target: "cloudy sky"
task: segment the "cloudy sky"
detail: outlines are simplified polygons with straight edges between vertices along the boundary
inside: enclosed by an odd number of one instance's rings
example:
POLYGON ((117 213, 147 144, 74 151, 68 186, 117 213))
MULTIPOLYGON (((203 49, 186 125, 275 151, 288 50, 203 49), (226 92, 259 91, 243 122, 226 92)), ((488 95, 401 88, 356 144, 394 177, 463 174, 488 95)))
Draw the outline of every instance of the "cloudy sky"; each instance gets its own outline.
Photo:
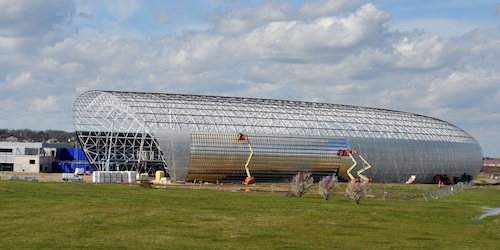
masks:
POLYGON ((367 106, 412 112, 442 119, 460 127, 478 140, 486 156, 500 157, 500 3, 496 0, 441 0, 389 0, 249 1, 230 0, 197 1, 152 1, 119 0, 113 1, 83 0, 78 1, 60 0, 0 0, 0 128, 58 129, 72 132, 72 106, 77 96, 86 91, 96 89, 238 96, 310 101, 367 106))

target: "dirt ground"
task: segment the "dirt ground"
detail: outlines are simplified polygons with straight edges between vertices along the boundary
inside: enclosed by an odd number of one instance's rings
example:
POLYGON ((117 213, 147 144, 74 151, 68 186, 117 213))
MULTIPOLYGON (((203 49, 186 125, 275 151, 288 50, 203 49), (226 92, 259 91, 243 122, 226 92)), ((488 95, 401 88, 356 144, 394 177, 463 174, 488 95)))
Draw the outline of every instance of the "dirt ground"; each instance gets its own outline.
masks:
MULTIPOLYGON (((232 183, 223 183, 219 184, 203 182, 204 183, 194 183, 190 182, 184 183, 156 183, 153 178, 151 178, 153 185, 156 186, 175 187, 182 188, 194 188, 198 187, 220 189, 230 191, 257 191, 280 192, 289 192, 289 187, 287 183, 259 183, 259 185, 247 185, 232 183)), ((62 173, 23 173, 4 171, 0 171, 0 180, 9 180, 12 176, 26 180, 34 180, 44 182, 63 182, 62 177, 62 173)), ((477 184, 488 185, 500 185, 500 167, 483 167, 479 176, 473 181, 477 184)), ((92 183, 92 175, 84 175, 83 177, 86 183, 92 183)))
POLYGON ((500 185, 500 167, 483 167, 479 175, 475 180, 474 178, 474 182, 479 185, 500 185))
POLYGON ((500 167, 482 167, 481 172, 481 173, 497 175, 500 175, 500 167))
MULTIPOLYGON (((62 177, 62 173, 30 173, 16 172, 4 171, 0 171, 0 180, 8 180, 16 177, 20 179, 29 180, 34 180, 42 182, 63 182, 62 177)), ((86 182, 92 182, 92 176, 90 175, 86 175, 82 176, 86 182)))

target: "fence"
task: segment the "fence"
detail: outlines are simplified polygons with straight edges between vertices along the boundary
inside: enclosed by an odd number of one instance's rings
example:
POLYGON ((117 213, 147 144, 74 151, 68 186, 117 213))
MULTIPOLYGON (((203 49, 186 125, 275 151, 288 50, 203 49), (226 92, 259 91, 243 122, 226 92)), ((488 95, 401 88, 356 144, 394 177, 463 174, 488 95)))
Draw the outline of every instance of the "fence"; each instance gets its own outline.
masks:
POLYGON ((428 202, 432 199, 438 199, 445 196, 454 194, 455 193, 460 192, 466 189, 474 188, 475 187, 475 183, 471 181, 472 182, 458 182, 457 184, 451 185, 441 186, 443 187, 434 190, 430 190, 422 193, 423 198, 428 202))

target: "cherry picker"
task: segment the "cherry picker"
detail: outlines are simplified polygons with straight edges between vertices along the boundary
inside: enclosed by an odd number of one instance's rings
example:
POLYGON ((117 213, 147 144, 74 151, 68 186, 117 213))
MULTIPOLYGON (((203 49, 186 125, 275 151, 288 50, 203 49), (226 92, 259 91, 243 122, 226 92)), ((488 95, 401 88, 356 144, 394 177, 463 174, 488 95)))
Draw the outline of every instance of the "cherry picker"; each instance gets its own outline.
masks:
POLYGON ((245 169, 247 176, 244 182, 242 183, 246 185, 250 184, 253 184, 254 182, 254 177, 250 175, 249 167, 248 167, 251 160, 253 156, 253 151, 252 146, 247 134, 238 133, 238 141, 247 141, 250 152, 249 156, 245 164, 245 169))
POLYGON ((343 150, 339 150, 336 155, 343 156, 349 156, 351 159, 353 163, 349 169, 347 170, 347 174, 350 178, 350 182, 356 182, 360 180, 356 178, 351 174, 351 172, 355 167, 357 164, 357 162, 353 156, 353 154, 357 154, 362 161, 364 162, 365 166, 365 167, 358 171, 357 174, 362 180, 365 183, 370 183, 372 179, 365 177, 362 173, 367 170, 371 168, 371 166, 362 156, 362 155, 355 150, 349 150, 347 149, 343 150))

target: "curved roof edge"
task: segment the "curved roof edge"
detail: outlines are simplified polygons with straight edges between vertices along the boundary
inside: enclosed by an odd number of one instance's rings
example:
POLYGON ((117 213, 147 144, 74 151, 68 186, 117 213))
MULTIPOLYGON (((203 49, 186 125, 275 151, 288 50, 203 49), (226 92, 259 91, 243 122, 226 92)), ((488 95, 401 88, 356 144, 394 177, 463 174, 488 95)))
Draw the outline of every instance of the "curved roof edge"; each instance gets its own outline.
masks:
MULTIPOLYGON (((75 102, 74 111, 75 128, 80 129, 89 129, 89 123, 101 122, 113 116, 122 120, 132 119, 136 125, 153 130, 158 129, 187 130, 193 131, 220 132, 227 130, 251 133, 270 133, 304 135, 347 137, 362 137, 446 141, 472 143, 478 143, 473 137, 458 127, 446 121, 428 116, 403 111, 351 105, 301 101, 206 95, 172 94, 149 92, 137 92, 93 90, 81 94, 75 102)), ((93 127, 99 129, 105 129, 113 125, 109 123, 93 127)))

